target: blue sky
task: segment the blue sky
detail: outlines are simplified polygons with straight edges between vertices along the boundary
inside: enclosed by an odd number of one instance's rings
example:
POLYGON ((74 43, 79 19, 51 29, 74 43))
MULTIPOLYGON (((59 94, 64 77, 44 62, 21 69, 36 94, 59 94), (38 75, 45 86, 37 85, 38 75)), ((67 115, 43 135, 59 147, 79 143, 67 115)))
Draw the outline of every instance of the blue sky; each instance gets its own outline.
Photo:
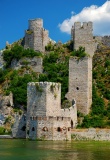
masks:
POLYGON ((72 0, 46 0, 42 1, 38 0, 0 0, 0 49, 4 48, 7 40, 10 44, 18 40, 24 36, 24 31, 29 28, 28 27, 28 20, 31 19, 38 18, 42 18, 44 22, 44 28, 48 30, 49 30, 49 34, 50 38, 58 42, 59 40, 63 42, 63 43, 69 40, 70 40, 70 29, 71 27, 74 23, 74 21, 94 21, 94 26, 95 34, 107 35, 110 34, 110 1, 100 0, 76 0, 78 1, 72 0))

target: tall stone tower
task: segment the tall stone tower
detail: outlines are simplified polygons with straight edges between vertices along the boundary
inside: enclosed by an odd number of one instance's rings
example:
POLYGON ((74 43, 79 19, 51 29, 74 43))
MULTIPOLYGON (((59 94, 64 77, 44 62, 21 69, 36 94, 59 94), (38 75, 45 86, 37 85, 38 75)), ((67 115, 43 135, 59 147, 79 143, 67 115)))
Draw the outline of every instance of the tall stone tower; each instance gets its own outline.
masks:
POLYGON ((75 22, 73 27, 72 25, 71 34, 71 35, 73 42, 73 49, 79 49, 80 46, 85 47, 85 49, 86 53, 90 55, 91 56, 93 56, 95 49, 95 45, 93 37, 93 32, 92 34, 93 28, 93 24, 92 22, 88 22, 87 24, 87 22, 83 22, 83 25, 81 25, 81 22, 75 22))
POLYGON ((91 57, 87 57, 80 59, 79 59, 76 57, 71 57, 69 61, 69 91, 66 96, 71 102, 74 98, 76 100, 77 110, 86 115, 87 114, 89 113, 92 101, 92 62, 91 57))
POLYGON ((28 30, 25 31, 25 43, 24 48, 31 48, 35 50, 35 51, 39 51, 43 52, 45 51, 45 47, 48 43, 49 42, 48 31, 43 28, 43 20, 41 19, 31 19, 33 20, 29 20, 29 26, 28 30))
POLYGON ((27 90, 27 106, 26 133, 26 138, 34 139, 39 138, 37 139, 54 140, 71 140, 71 125, 75 124, 77 120, 76 116, 76 105, 74 105, 67 110, 66 111, 62 109, 61 108, 61 85, 60 83, 46 82, 30 82, 32 83, 28 83, 27 90), (70 123, 73 122, 73 124, 70 123), (72 112, 74 112, 75 110, 75 113, 72 112), (72 120, 71 118, 72 115, 72 120), (74 115, 74 119, 73 117, 74 115))
POLYGON ((28 83, 27 92, 27 131, 30 125, 30 117, 45 116, 60 116, 61 102, 61 85, 60 83, 44 82, 35 82, 37 83, 31 82, 32 83, 28 83))
POLYGON ((73 40, 73 44, 74 48, 72 49, 79 49, 80 46, 85 47, 85 49, 86 53, 90 56, 79 59, 76 57, 71 57, 69 61, 69 90, 66 96, 71 102, 74 98, 76 100, 77 110, 86 115, 87 114, 89 113, 92 102, 92 57, 94 54, 95 48, 95 44, 93 38, 92 30, 93 30, 92 26, 92 22, 87 22, 89 23, 84 22, 82 26, 80 22, 76 22, 72 28, 71 31, 71 35, 73 40))

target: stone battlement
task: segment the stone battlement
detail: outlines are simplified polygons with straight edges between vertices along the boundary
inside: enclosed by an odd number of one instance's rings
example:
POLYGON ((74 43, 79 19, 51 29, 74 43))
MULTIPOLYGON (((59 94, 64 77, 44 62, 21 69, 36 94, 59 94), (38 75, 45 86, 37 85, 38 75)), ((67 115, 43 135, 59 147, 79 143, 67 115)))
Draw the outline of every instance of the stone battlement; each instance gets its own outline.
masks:
POLYGON ((30 82, 29 81, 28 86, 36 86, 37 85, 41 87, 45 87, 50 86, 52 88, 53 87, 54 88, 58 87, 57 88, 61 87, 61 84, 60 83, 48 82, 30 82))
POLYGON ((85 29, 89 28, 90 29, 91 28, 92 30, 92 22, 82 22, 84 23, 79 22, 75 22, 74 25, 74 27, 72 28, 77 29, 85 29))
POLYGON ((91 56, 91 58, 94 54, 95 48, 95 42, 93 38, 93 32, 92 34, 93 28, 93 24, 92 22, 88 22, 87 24, 87 22, 83 22, 83 24, 80 22, 75 22, 74 25, 71 30, 71 35, 73 42, 73 49, 77 49, 75 50, 79 49, 80 45, 81 46, 85 48, 85 52, 91 56))

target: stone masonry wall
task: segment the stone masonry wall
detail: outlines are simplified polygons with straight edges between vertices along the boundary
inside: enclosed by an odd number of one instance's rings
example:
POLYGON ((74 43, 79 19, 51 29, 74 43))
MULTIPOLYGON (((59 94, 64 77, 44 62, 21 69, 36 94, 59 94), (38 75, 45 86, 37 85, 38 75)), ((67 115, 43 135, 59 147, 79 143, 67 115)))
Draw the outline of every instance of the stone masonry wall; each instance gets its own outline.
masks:
POLYGON ((83 22, 83 25, 81 25, 81 22, 75 22, 73 28, 72 26, 71 32, 72 36, 71 36, 73 40, 74 48, 74 49, 78 49, 80 46, 85 47, 85 49, 86 53, 90 55, 91 56, 95 55, 94 54, 95 48, 95 43, 93 39, 92 29, 93 30, 92 22, 88 22, 87 24, 87 22, 83 22))
POLYGON ((43 29, 43 48, 44 46, 43 50, 45 50, 45 46, 49 43, 50 39, 48 36, 49 35, 48 30, 43 29))
POLYGON ((74 98, 76 100, 77 110, 86 115, 87 113, 88 115, 91 106, 92 100, 92 58, 88 57, 85 57, 81 59, 76 58, 72 57, 71 57, 69 61, 69 91, 66 96, 71 102, 74 98))
POLYGON ((106 47, 110 47, 110 36, 94 36, 94 37, 96 48, 97 49, 101 47, 101 45, 105 45, 106 47))
POLYGON ((46 95, 46 116, 60 116, 61 102, 61 84, 59 83, 47 82, 47 87, 46 92, 47 90, 46 95))
POLYGON ((70 107, 71 108, 61 109, 61 116, 64 117, 70 117, 71 119, 71 128, 75 128, 77 125, 77 109, 76 104, 70 107))
POLYGON ((25 48, 30 48, 34 49, 34 34, 32 30, 28 30, 30 31, 26 30, 25 33, 25 43, 24 48, 27 49, 25 48))
POLYGON ((52 140, 71 140, 71 133, 70 118, 62 117, 35 117, 37 118, 33 117, 32 118, 31 123, 29 131, 29 137, 30 139, 34 139, 39 138, 37 139, 52 140))
POLYGON ((15 138, 26 138, 26 115, 15 115, 15 122, 12 127, 12 137, 15 138))
POLYGON ((81 140, 79 141, 84 140, 89 140, 104 141, 110 141, 110 129, 100 129, 96 128, 98 129, 92 128, 88 128, 90 129, 76 129, 72 130, 72 139, 75 140, 81 140))

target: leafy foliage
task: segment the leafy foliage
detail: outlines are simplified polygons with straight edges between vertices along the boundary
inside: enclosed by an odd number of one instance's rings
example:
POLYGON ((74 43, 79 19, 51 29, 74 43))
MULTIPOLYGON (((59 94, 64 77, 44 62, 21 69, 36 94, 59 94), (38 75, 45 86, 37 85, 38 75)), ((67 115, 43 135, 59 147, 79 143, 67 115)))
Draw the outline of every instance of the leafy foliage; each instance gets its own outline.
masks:
POLYGON ((0 126, 0 135, 4 135, 6 130, 5 128, 0 126))
POLYGON ((16 44, 17 45, 15 45, 10 49, 8 49, 3 52, 3 58, 6 62, 6 67, 9 67, 11 63, 12 60, 15 59, 19 60, 20 59, 23 57, 32 57, 37 56, 41 56, 43 55, 39 52, 35 52, 34 50, 30 49, 25 49, 21 46, 16 44))
POLYGON ((5 84, 4 91, 7 96, 10 92, 10 90, 13 94, 14 102, 14 106, 15 108, 19 107, 19 105, 25 106, 24 107, 24 109, 26 109, 27 101, 27 83, 33 81, 38 81, 37 75, 35 74, 33 74, 35 73, 31 71, 31 74, 25 74, 25 69, 21 69, 17 71, 18 70, 9 70, 9 69, 1 71, 4 72, 0 75, 2 75, 0 79, 3 80, 0 82, 4 82, 5 80, 6 86, 5 84))
POLYGON ((60 54, 57 52, 50 52, 49 54, 44 56, 43 65, 44 69, 44 73, 40 75, 39 80, 40 81, 58 82, 60 82, 62 85, 62 93, 61 91, 62 97, 62 102, 65 98, 65 94, 67 93, 68 89, 68 66, 69 58, 68 56, 62 57, 61 54, 60 54), (63 57, 63 61, 62 59, 63 57))
POLYGON ((85 53, 85 48, 83 47, 79 47, 79 49, 78 50, 74 50, 71 54, 71 56, 75 56, 81 58, 85 57, 86 56, 88 55, 85 53))

